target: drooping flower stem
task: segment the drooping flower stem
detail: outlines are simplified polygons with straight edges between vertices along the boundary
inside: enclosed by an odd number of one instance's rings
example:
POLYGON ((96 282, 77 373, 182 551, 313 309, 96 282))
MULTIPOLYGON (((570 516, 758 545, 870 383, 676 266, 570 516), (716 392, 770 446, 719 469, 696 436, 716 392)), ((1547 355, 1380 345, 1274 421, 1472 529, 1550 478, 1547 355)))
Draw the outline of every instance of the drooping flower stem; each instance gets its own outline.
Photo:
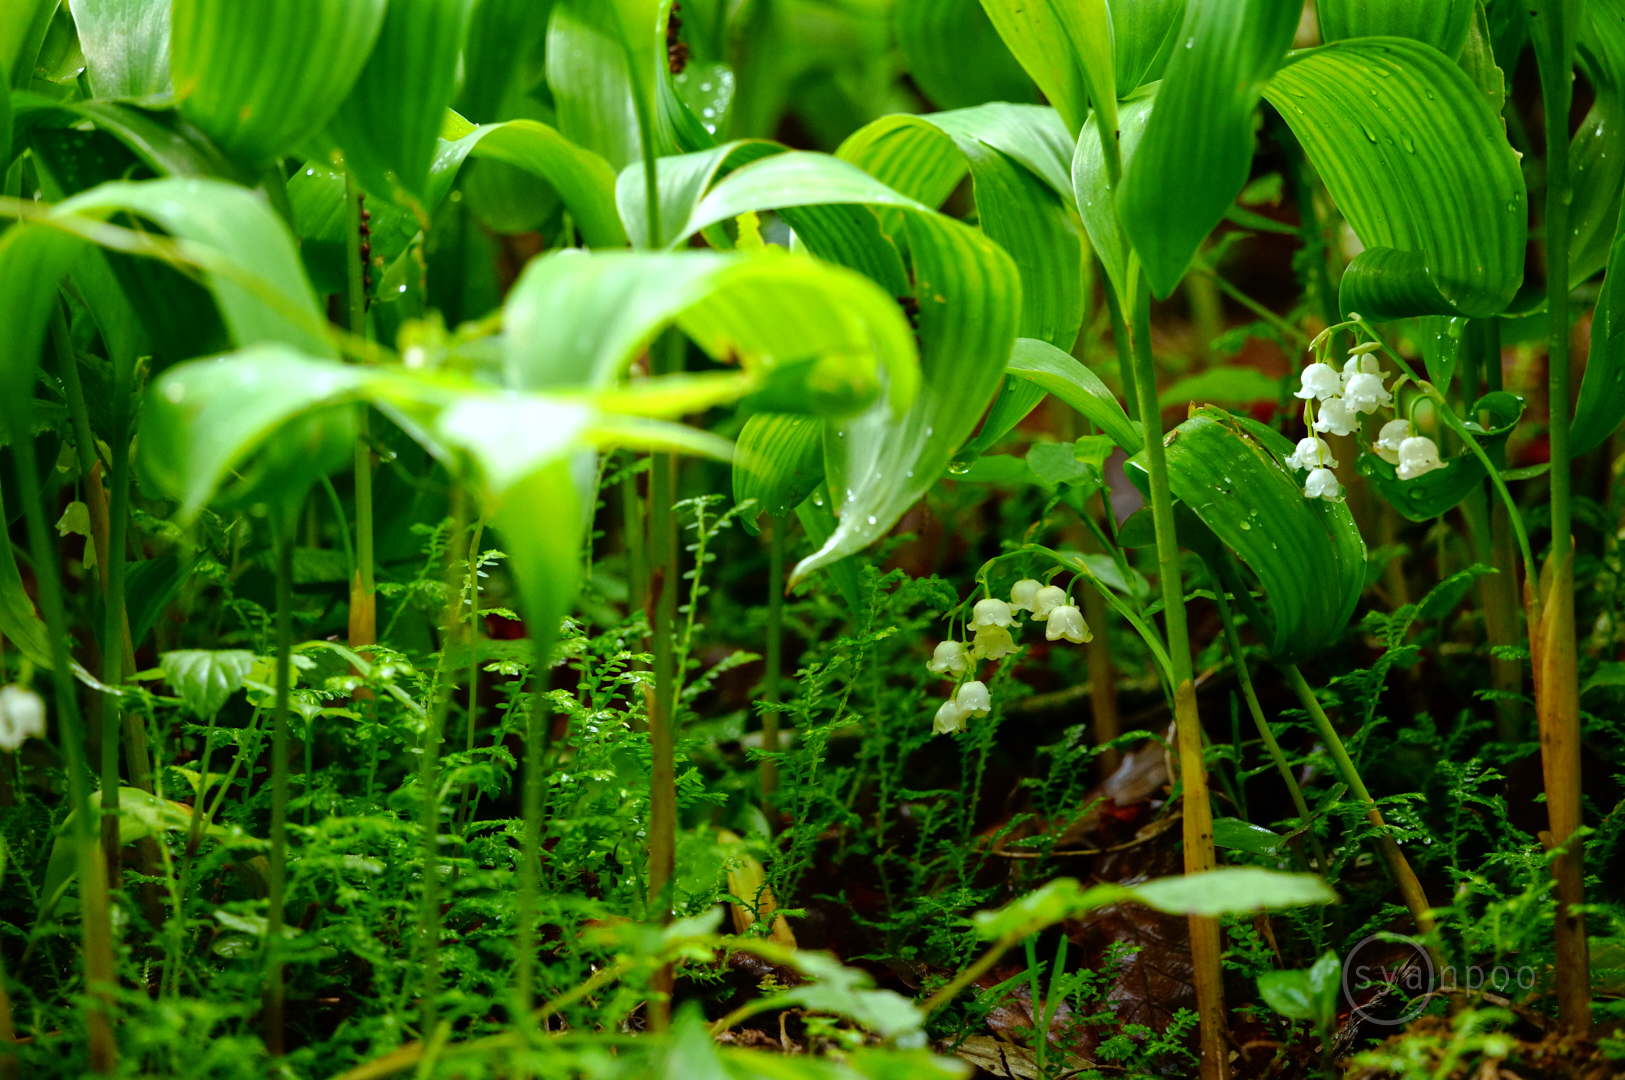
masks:
POLYGON ((1569 262, 1571 184, 1569 118, 1573 92, 1573 43, 1581 29, 1566 22, 1578 6, 1561 0, 1538 0, 1530 5, 1532 34, 1539 66, 1546 135, 1545 259, 1547 276, 1551 548, 1539 579, 1526 582, 1526 599, 1551 848, 1562 850, 1552 865, 1559 911, 1555 926, 1557 995, 1561 1022, 1571 1033, 1588 1034, 1591 1024, 1589 961, 1583 913, 1583 846, 1576 834, 1583 824, 1581 801, 1581 739, 1573 585, 1572 478, 1570 441, 1569 262))
MULTIPOLYGON (((1144 435, 1167 643, 1174 685, 1174 708, 1183 792, 1184 867, 1187 874, 1212 870, 1216 864, 1210 800, 1194 683, 1172 497, 1164 449, 1155 371, 1150 339, 1149 285, 1135 266, 1136 283, 1130 328, 1134 381, 1144 435)), ((1204 1080, 1221 1080, 1229 1075, 1227 1027, 1220 962, 1220 929, 1216 918, 1193 916, 1189 920, 1193 971, 1201 1028, 1201 1074, 1204 1080)))
POLYGON ((1331 755, 1340 777, 1364 807, 1368 821, 1376 828, 1378 850, 1401 893, 1403 900, 1417 927, 1423 934, 1432 931, 1435 925, 1427 898, 1417 877, 1397 843, 1388 832, 1388 827, 1336 730, 1301 672, 1295 665, 1287 664, 1281 668, 1288 682, 1309 714, 1318 734, 1331 755))

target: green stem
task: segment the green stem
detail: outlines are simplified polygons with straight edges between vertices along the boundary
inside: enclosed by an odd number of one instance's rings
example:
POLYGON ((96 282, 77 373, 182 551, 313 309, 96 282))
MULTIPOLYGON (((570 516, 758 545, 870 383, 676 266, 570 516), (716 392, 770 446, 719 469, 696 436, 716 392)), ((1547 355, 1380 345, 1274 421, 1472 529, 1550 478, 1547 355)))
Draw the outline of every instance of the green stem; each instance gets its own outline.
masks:
POLYGON ((276 584, 276 650, 271 775, 272 795, 268 884, 267 968, 264 1015, 266 1047, 273 1058, 280 1058, 285 1053, 283 962, 280 956, 285 915, 286 889, 289 721, 291 686, 292 617, 292 562, 294 543, 291 522, 274 537, 277 561, 276 584))
MULTIPOLYGON (((468 642, 469 646, 468 691, 466 711, 466 742, 465 751, 471 761, 474 753, 478 707, 479 660, 478 656, 479 628, 479 584, 480 547, 485 522, 483 516, 477 521, 470 544, 468 559, 468 642)), ((472 817, 478 795, 478 788, 472 784, 464 790, 462 807, 459 815, 465 825, 472 817)))
POLYGON ((544 797, 546 786, 546 760, 551 739, 552 713, 548 695, 548 671, 543 658, 537 658, 533 692, 527 721, 522 815, 524 828, 519 873, 516 997, 520 1015, 529 1017, 534 999, 537 943, 536 920, 540 904, 540 868, 544 797))
MULTIPOLYGON (((780 749, 780 715, 778 707, 781 701, 782 689, 783 603, 787 517, 771 517, 769 528, 769 589, 763 685, 763 696, 766 706, 762 714, 762 744, 764 752, 775 755, 780 749)), ((776 761, 765 757, 760 764, 760 777, 764 813, 768 813, 771 821, 771 796, 777 785, 776 761)))
MULTIPOLYGON (((1187 874, 1214 869, 1216 858, 1201 725, 1196 700, 1173 503, 1164 446, 1154 362, 1150 343, 1149 285, 1135 260, 1130 260, 1135 283, 1130 334, 1134 360, 1134 384, 1139 399, 1161 587, 1164 600, 1164 620, 1174 686, 1174 707, 1183 794, 1184 867, 1187 874)), ((1193 974, 1200 1018, 1201 1066, 1203 1080, 1217 1080, 1228 1076, 1228 1031, 1223 992, 1218 921, 1212 917, 1190 917, 1193 974)))
POLYGON ((1426 934, 1434 929, 1431 907, 1413 870, 1391 834, 1379 808, 1370 794, 1336 730, 1300 670, 1289 663, 1281 668, 1291 686, 1308 712, 1320 737, 1331 755, 1340 776, 1364 807, 1368 820, 1376 830, 1379 852, 1400 890, 1405 904, 1419 930, 1426 934))
MULTIPOLYGON (((355 536, 351 570, 351 612, 348 641, 352 649, 376 643, 376 587, 374 557, 373 462, 369 436, 370 408, 364 402, 355 405, 357 434, 354 450, 355 536)), ((353 338, 367 340, 365 267, 362 246, 363 213, 362 196, 351 173, 346 168, 347 252, 346 290, 348 329, 353 338)), ((342 528, 343 515, 340 511, 337 516, 342 528)))

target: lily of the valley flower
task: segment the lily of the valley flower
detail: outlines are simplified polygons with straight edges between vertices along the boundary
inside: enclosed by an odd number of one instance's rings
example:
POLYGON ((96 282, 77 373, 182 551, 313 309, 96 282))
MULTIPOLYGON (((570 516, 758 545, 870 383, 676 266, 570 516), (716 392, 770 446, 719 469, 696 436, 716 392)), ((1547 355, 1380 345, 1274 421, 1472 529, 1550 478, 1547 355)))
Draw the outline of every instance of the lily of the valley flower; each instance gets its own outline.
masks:
POLYGON ((1092 634, 1078 606, 1067 604, 1055 608, 1050 614, 1047 624, 1046 633, 1047 640, 1054 641, 1063 639, 1075 643, 1084 643, 1092 640, 1092 634))
POLYGON ((1319 498, 1329 502, 1342 502, 1344 497, 1343 490, 1334 473, 1329 468, 1318 468, 1311 471, 1305 482, 1304 494, 1306 498, 1319 498))
POLYGON ((1067 602, 1067 596, 1065 590, 1056 585, 1048 585, 1041 589, 1036 596, 1033 611, 1033 618, 1037 621, 1045 621, 1049 619, 1055 609, 1067 602))
POLYGON ((1008 627, 1013 622, 1013 613, 1010 603, 994 598, 988 598, 978 602, 974 605, 971 625, 978 630, 989 627, 1008 627))
POLYGON ((1329 365, 1324 363, 1314 363, 1304 368, 1301 374, 1301 389, 1295 393, 1296 397, 1306 400, 1314 398, 1323 402, 1340 394, 1343 388, 1339 373, 1329 365))
POLYGON ((934 734, 944 734, 965 730, 965 713, 956 700, 950 699, 943 702, 934 717, 933 728, 934 734))
POLYGON ((1313 426, 1316 431, 1324 433, 1328 432, 1338 435, 1348 435, 1358 428, 1359 422, 1358 415, 1343 398, 1332 398, 1321 403, 1313 426))
POLYGON ((1392 394, 1384 387, 1381 375, 1362 371, 1351 375, 1344 389, 1343 401, 1356 412, 1367 414, 1375 412, 1378 407, 1392 405, 1392 394))
POLYGON ((965 673, 968 663, 963 643, 956 641, 943 641, 935 647, 932 658, 927 665, 929 671, 949 677, 957 677, 965 673))
POLYGON ((1017 581, 1012 588, 1010 604, 1013 609, 1019 610, 1034 611, 1036 598, 1043 587, 1041 582, 1029 578, 1017 581))
POLYGON ((29 736, 42 738, 45 734, 45 708, 43 700, 34 692, 16 685, 7 685, 0 689, 0 750, 15 752, 29 736))
POLYGON ((1400 460, 1399 453, 1400 446, 1410 435, 1410 422, 1402 418, 1396 418, 1382 427, 1373 448, 1382 459, 1392 465, 1398 465, 1400 460))
POLYGON ((1444 467, 1437 446, 1432 439, 1422 436, 1414 436, 1405 439, 1399 444, 1398 454, 1399 460, 1397 474, 1400 480, 1410 480, 1444 467))
POLYGON ((1332 455, 1330 448, 1325 441, 1317 437, 1309 437, 1299 441, 1293 454, 1286 459, 1286 464, 1291 468, 1309 470, 1320 468, 1336 468, 1338 463, 1332 455))
POLYGON ((1016 651, 1017 647, 1008 629, 1002 626, 983 626, 976 629, 971 655, 978 659, 997 660, 1016 651))
POLYGON ((985 716, 991 711, 991 698, 987 687, 981 681, 971 681, 960 685, 954 701, 966 716, 985 716))

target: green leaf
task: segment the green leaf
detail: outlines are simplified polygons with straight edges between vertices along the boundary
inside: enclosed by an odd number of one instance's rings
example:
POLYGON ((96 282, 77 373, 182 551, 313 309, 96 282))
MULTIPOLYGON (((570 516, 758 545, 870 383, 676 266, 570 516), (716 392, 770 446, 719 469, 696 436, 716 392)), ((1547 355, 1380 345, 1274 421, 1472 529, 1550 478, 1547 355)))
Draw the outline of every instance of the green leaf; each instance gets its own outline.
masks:
POLYGON ((1297 53, 1279 70, 1266 95, 1299 139, 1365 249, 1347 268, 1339 290, 1342 308, 1378 320, 1429 314, 1486 317, 1506 308, 1522 283, 1527 207, 1524 180, 1500 119, 1460 68, 1433 48, 1403 38, 1351 40, 1297 53))
POLYGON ((255 654, 245 650, 183 650, 163 653, 160 657, 160 666, 165 680, 179 695, 196 717, 205 720, 213 718, 232 693, 242 688, 245 679, 256 662, 255 654))
POLYGON ((1188 0, 1108 0, 1111 18, 1116 74, 1116 90, 1119 98, 1125 97, 1142 85, 1161 78, 1175 46, 1181 42, 1179 35, 1188 0))
MULTIPOLYGON (((838 525, 838 520, 830 508, 826 491, 821 487, 796 507, 797 517, 815 549, 823 547, 834 534, 838 525)), ((843 598, 854 620, 862 618, 864 611, 859 568, 850 560, 840 560, 826 565, 822 568, 843 598)))
MULTIPOLYGON (((1075 204, 1094 251, 1119 297, 1127 297, 1134 283, 1129 278, 1129 245, 1121 225, 1097 125, 1091 123, 1084 128, 1077 142, 1071 171, 1075 204)), ((1140 89, 1119 104, 1117 129, 1122 165, 1125 171, 1133 167, 1153 107, 1158 86, 1154 85, 1140 89)))
MULTIPOLYGON (((654 130, 657 112, 657 86, 665 71, 664 38, 666 4, 658 0, 556 0, 549 25, 546 51, 548 84, 553 94, 560 130, 573 141, 605 158, 617 171, 642 158, 642 130, 654 130)), ((657 156, 677 149, 669 137, 658 142, 657 156)))
POLYGON ((1285 843, 1285 838, 1263 826, 1255 825, 1243 819, 1231 817, 1220 817, 1213 820, 1213 842, 1216 847, 1243 851, 1261 856, 1277 856, 1285 843))
POLYGON ((1621 204, 1621 190, 1625 183, 1625 0, 1588 0, 1585 25, 1577 45, 1577 57, 1594 89, 1595 101, 1572 138, 1570 148, 1571 188, 1569 270, 1571 284, 1578 286, 1602 268, 1608 258, 1621 204))
MULTIPOLYGON (((203 134, 173 111, 155 112, 124 103, 99 101, 61 102, 34 94, 20 93, 12 97, 18 128, 56 126, 66 129, 77 127, 85 120, 122 142, 140 161, 159 174, 174 176, 212 176, 243 180, 250 180, 203 134)), ((118 176, 103 179, 123 179, 118 176)))
POLYGON ((1133 899, 1155 909, 1173 914, 1213 916, 1285 909, 1338 902, 1337 894, 1317 875, 1279 872, 1249 867, 1227 867, 1201 873, 1159 879, 1131 888, 1133 899))
POLYGON ((1289 48, 1303 8, 1293 0, 1190 0, 1179 34, 1185 47, 1174 48, 1132 165, 1126 159, 1117 205, 1124 231, 1142 263, 1154 295, 1164 299, 1175 289, 1205 237, 1220 221, 1246 183, 1253 156, 1252 115, 1265 86, 1289 48))
MULTIPOLYGON (((1165 442, 1171 492, 1256 573, 1266 593, 1274 624, 1267 636, 1273 658, 1285 662, 1307 657, 1336 640, 1350 617, 1365 583, 1365 547, 1346 505, 1306 499, 1299 482, 1280 460, 1292 447, 1271 429, 1207 406, 1171 431, 1165 442)), ((1143 475, 1142 458, 1131 459, 1138 475, 1143 475)))
MULTIPOLYGON (((614 384, 661 330, 673 323, 715 359, 737 361, 770 380, 782 372, 798 387, 803 408, 834 415, 851 414, 854 402, 867 405, 865 388, 878 396, 884 370, 888 393, 883 412, 900 411, 914 400, 919 383, 918 363, 907 321, 893 299, 854 271, 779 252, 744 255, 692 251, 651 253, 557 253, 532 262, 515 286, 505 309, 508 383, 518 389, 580 385, 604 389, 614 384)), ((780 411, 791 394, 779 383, 780 411)))
MULTIPOLYGON (((764 140, 743 140, 692 153, 659 158, 656 163, 657 190, 660 208, 660 247, 669 246, 680 239, 685 224, 703 195, 716 182, 736 169, 765 157, 784 152, 784 146, 764 140)), ((643 164, 640 160, 623 169, 615 184, 615 195, 621 221, 634 247, 648 248, 647 194, 643 164)))
POLYGON ((1176 381, 1158 394, 1159 405, 1165 409, 1190 402, 1237 404, 1243 405, 1260 400, 1275 400, 1280 394, 1280 382, 1253 368, 1220 366, 1176 381))
POLYGON ((578 456, 574 459, 561 459, 518 480, 495 507, 492 524, 498 533, 519 589, 521 605, 536 656, 549 656, 563 618, 567 615, 579 584, 581 548, 588 526, 586 511, 595 479, 591 456, 578 456))
MULTIPOLYGON (((1479 489, 1485 477, 1484 469, 1477 456, 1466 450, 1446 462, 1445 466, 1410 480, 1399 481, 1396 466, 1362 449, 1357 468, 1401 515, 1413 521, 1427 521, 1439 516, 1455 506, 1471 492, 1479 489)), ((1484 396, 1464 418, 1482 425, 1476 437, 1492 461, 1498 461, 1510 432, 1521 417, 1525 406, 1523 399, 1507 392, 1495 392, 1484 396)))
POLYGON ((1338 993, 1341 987, 1342 962, 1336 953, 1328 951, 1309 969, 1264 972, 1257 980, 1260 995, 1273 1010, 1290 1020, 1311 1022, 1322 1028, 1328 1028, 1336 1019, 1338 993))
POLYGON ((787 1004, 797 1005, 810 1011, 830 1013, 846 1017, 886 1039, 920 1029, 924 1018, 913 1002, 892 991, 874 989, 873 979, 868 973, 844 966, 831 955, 807 950, 795 950, 789 956, 795 967, 812 981, 779 995, 787 1004))
POLYGON ((169 56, 170 46, 171 3, 167 0, 74 0, 71 9, 86 63, 86 76, 94 96, 101 98, 145 98, 167 94, 171 89, 169 56))
POLYGON ((1409 38, 1430 45, 1453 60, 1460 56, 1474 20, 1478 0, 1318 0, 1316 5, 1322 40, 1328 43, 1348 38, 1387 36, 1409 38))
POLYGON ((460 54, 468 31, 474 0, 391 0, 368 61, 328 126, 344 151, 349 166, 373 194, 392 197, 396 187, 403 190, 409 201, 423 202, 428 198, 429 172, 436 156, 442 116, 451 103, 460 54))
POLYGON ((1004 44, 978 0, 911 0, 895 5, 893 17, 897 44, 911 76, 928 99, 940 109, 966 108, 992 101, 1036 102, 1038 90, 1004 44))
POLYGON ((825 475, 822 444, 823 424, 815 418, 798 414, 755 413, 748 419, 738 437, 733 472, 733 492, 736 505, 754 499, 756 505, 741 521, 754 534, 759 515, 765 513, 775 518, 784 518, 811 495, 823 481, 825 475))
POLYGON ((1107 130, 1115 128, 1116 79, 1114 67, 1111 17, 1106 0, 982 0, 982 5, 1003 42, 1061 116, 1070 134, 1075 134, 1083 127, 1091 102, 1105 113, 1107 130))
POLYGON ((171 65, 176 95, 184 115, 230 153, 251 164, 262 165, 291 150, 326 124, 351 88, 367 60, 382 24, 387 0, 279 0, 274 4, 246 4, 239 0, 173 0, 171 65))
POLYGON ((1625 418, 1625 228, 1617 230, 1608 261, 1608 270, 1597 298, 1592 320, 1590 349, 1571 427, 1571 452, 1576 455, 1588 452, 1603 444, 1625 418))
POLYGON ((9 85, 16 90, 26 90, 31 83, 38 55, 52 18, 58 8, 59 0, 10 0, 0 7, 0 78, 9 78, 9 85))
POLYGON ((508 118, 502 111, 510 94, 522 90, 521 79, 525 64, 544 38, 553 0, 476 0, 464 54, 465 75, 457 106, 460 113, 484 124, 508 118))
POLYGON ((1076 409, 1129 454, 1138 454, 1143 448, 1143 433, 1138 423, 1130 420, 1120 404, 1099 377, 1072 356, 1044 342, 1021 338, 1015 342, 1007 369, 1009 374, 1033 383, 1076 409))

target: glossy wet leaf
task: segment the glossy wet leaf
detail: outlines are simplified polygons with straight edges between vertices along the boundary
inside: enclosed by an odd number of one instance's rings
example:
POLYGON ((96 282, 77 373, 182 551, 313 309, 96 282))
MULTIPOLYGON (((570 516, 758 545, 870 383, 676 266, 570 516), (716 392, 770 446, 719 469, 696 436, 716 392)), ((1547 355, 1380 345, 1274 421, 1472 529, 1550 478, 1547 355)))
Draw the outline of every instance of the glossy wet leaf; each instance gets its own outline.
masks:
POLYGON ((71 8, 86 63, 86 76, 93 95, 99 98, 143 98, 167 93, 171 88, 169 56, 170 51, 171 7, 169 0, 75 0, 71 8))
POLYGON ((1273 79, 1266 95, 1297 136, 1365 249, 1347 268, 1340 287, 1341 308, 1378 320, 1427 314, 1484 317, 1504 310, 1522 282, 1527 208, 1524 181, 1501 121, 1460 68, 1431 47, 1403 39, 1354 39, 1295 54, 1273 79))
MULTIPOLYGON (((1088 236, 1093 251, 1120 297, 1127 297, 1134 283, 1129 278, 1130 251, 1127 237, 1121 225, 1097 126, 1092 123, 1085 127, 1077 142, 1071 168, 1075 205, 1088 236)), ((1118 134, 1122 164, 1125 171, 1133 167, 1155 102, 1156 85, 1138 91, 1119 105, 1118 134)))
POLYGON ((1131 165, 1126 159, 1117 204, 1126 237, 1138 253, 1155 296, 1166 297, 1175 289, 1202 241, 1221 220, 1247 181, 1253 154, 1252 116, 1267 82, 1285 56, 1303 8, 1292 0, 1190 0, 1148 122, 1131 165))
MULTIPOLYGON (((658 158, 656 164, 657 189, 660 208, 660 232, 657 247, 669 246, 682 237, 686 222, 700 200, 713 184, 734 170, 765 157, 786 151, 782 145, 764 140, 742 140, 695 152, 658 158)), ((635 248, 650 247, 644 163, 636 161, 622 171, 616 181, 615 199, 626 234, 635 248)))
POLYGON ((824 479, 823 442, 823 424, 816 417, 766 412, 753 414, 746 422, 737 439, 733 471, 733 492, 736 505, 754 499, 755 507, 742 518, 747 529, 755 533, 759 516, 764 513, 777 518, 786 517, 818 488, 824 479))
POLYGON ((1187 0, 1107 0, 1111 18, 1115 62, 1117 95, 1123 98, 1142 85, 1161 78, 1174 48, 1182 44, 1179 33, 1188 4, 1187 0))
POLYGON ((1105 111, 1107 129, 1115 127, 1116 77, 1113 56, 1111 19, 1107 0, 982 0, 983 7, 1006 46, 1059 113, 1070 134, 1078 133, 1092 105, 1105 111))
MULTIPOLYGON (((1358 462, 1359 471, 1400 514, 1413 521, 1426 521, 1438 517, 1461 502, 1468 494, 1481 488, 1486 473, 1477 457, 1464 448, 1446 461, 1445 466, 1409 480, 1398 479, 1396 466, 1362 449, 1358 462)), ((1523 414, 1524 400, 1504 391, 1484 396, 1464 418, 1483 426, 1477 440, 1493 461, 1500 461, 1509 434, 1523 414)))
POLYGON ((1030 382, 1070 405, 1108 436, 1128 454, 1137 454, 1143 449, 1144 441, 1141 426, 1130 419, 1108 387, 1080 361, 1045 342, 1022 338, 1015 342, 1008 365, 1010 375, 1030 382))
POLYGON ((246 650, 180 650, 160 654, 160 665, 165 682, 178 694, 196 717, 205 721, 213 718, 229 697, 243 686, 245 679, 257 661, 255 654, 246 650))
POLYGON ((171 63, 175 92, 184 115, 235 157, 258 166, 292 150, 326 124, 345 97, 367 61, 383 21, 387 0, 280 0, 273 4, 253 4, 235 0, 174 0, 171 63))
POLYGON ((98 130, 118 139, 143 163, 157 174, 173 176, 212 176, 242 180, 250 179, 196 128, 175 112, 149 110, 125 103, 101 101, 61 102, 33 94, 16 94, 12 102, 19 128, 55 127, 69 129, 90 121, 98 130))
POLYGON ((1329 1025, 1335 1020, 1343 966, 1341 958, 1335 952, 1327 952, 1309 969, 1267 971, 1257 978, 1260 996, 1269 1007, 1287 1019, 1329 1025))
MULTIPOLYGON (((1273 658, 1289 663, 1309 656, 1339 638, 1365 584, 1365 546, 1346 505, 1305 498, 1299 478, 1281 462, 1292 446, 1273 430, 1209 406, 1198 411, 1164 438, 1172 494, 1254 571, 1262 585, 1273 624, 1265 635, 1273 658)), ((1143 470, 1141 457, 1130 463, 1143 470)))
POLYGON ((1038 90, 1002 41, 979 0, 912 0, 896 5, 893 16, 897 43, 911 74, 929 100, 941 110, 968 107, 994 101, 1036 103, 1038 90))
POLYGON ((1571 452, 1577 455, 1599 447, 1625 420, 1625 229, 1616 233, 1608 261, 1608 270, 1597 298, 1591 326, 1590 349, 1571 427, 1571 452))
POLYGON ((1387 36, 1411 38, 1434 47, 1453 60, 1461 54, 1476 12, 1479 0, 1317 0, 1316 6, 1322 41, 1328 43, 1348 38, 1387 36))
POLYGON ((464 75, 457 111, 479 123, 495 122, 512 116, 502 112, 509 96, 522 89, 524 67, 533 52, 544 39, 552 6, 552 0, 476 0, 464 53, 464 75))
POLYGON ((344 151, 346 161, 368 190, 389 197, 398 186, 409 199, 427 200, 430 170, 437 153, 442 115, 452 101, 460 52, 465 41, 475 0, 391 0, 370 56, 350 92, 330 122, 329 129, 344 151))
POLYGON ((1253 854, 1267 856, 1278 855, 1285 843, 1285 839, 1273 831, 1240 818, 1230 817, 1220 817, 1213 820, 1214 843, 1216 847, 1243 851, 1253 854))
POLYGON ((26 90, 32 79, 36 60, 50 22, 58 7, 59 0, 10 0, 0 7, 0 78, 9 77, 11 88, 26 90))
POLYGON ((1570 282, 1579 285, 1606 265, 1621 206, 1621 189, 1625 184, 1625 0, 1588 0, 1585 25, 1577 45, 1577 58, 1591 84, 1596 98, 1572 138, 1570 147, 1571 191, 1570 221, 1573 230, 1569 250, 1570 282))
MULTIPOLYGON (((547 78, 557 108, 559 129, 571 140, 605 158, 617 171, 641 159, 641 130, 645 125, 654 131, 658 112, 657 85, 664 67, 662 3, 657 0, 556 0, 549 26, 547 41, 547 78)), ((669 139, 660 142, 661 154, 677 149, 669 139)))

